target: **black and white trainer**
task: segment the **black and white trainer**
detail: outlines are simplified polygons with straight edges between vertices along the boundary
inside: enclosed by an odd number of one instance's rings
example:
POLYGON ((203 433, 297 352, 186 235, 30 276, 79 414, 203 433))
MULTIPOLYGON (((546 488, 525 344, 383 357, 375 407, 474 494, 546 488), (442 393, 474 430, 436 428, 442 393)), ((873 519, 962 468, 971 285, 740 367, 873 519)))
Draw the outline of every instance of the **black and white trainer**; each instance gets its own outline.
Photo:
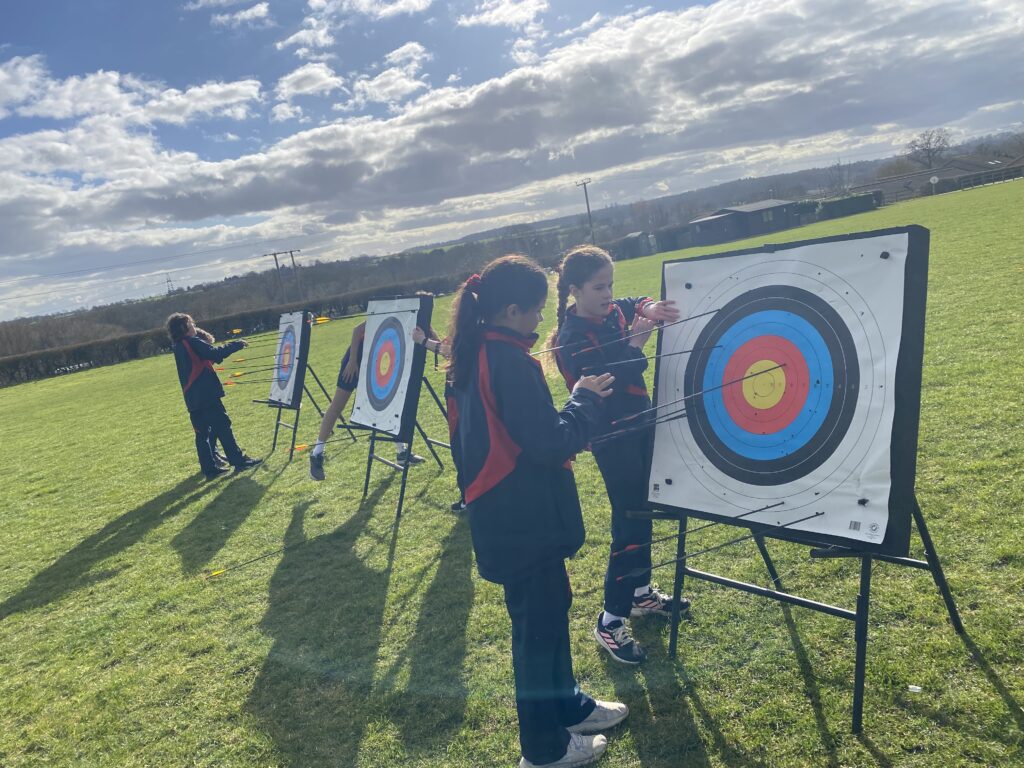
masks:
POLYGON ((321 481, 325 480, 324 463, 324 453, 315 454, 311 453, 309 456, 309 469, 310 477, 315 481, 321 481))
MULTIPOLYGON (((634 596, 630 614, 631 619, 649 615, 656 615, 670 617, 672 612, 672 598, 662 592, 657 588, 652 586, 647 593, 639 596, 634 596)), ((690 600, 680 597, 680 614, 687 612, 690 607, 690 600)))
POLYGON ((605 626, 602 622, 602 615, 599 614, 594 633, 595 638, 601 646, 607 650, 614 659, 622 663, 633 665, 639 664, 645 660, 646 654, 636 641, 630 636, 628 627, 622 619, 616 620, 605 626))

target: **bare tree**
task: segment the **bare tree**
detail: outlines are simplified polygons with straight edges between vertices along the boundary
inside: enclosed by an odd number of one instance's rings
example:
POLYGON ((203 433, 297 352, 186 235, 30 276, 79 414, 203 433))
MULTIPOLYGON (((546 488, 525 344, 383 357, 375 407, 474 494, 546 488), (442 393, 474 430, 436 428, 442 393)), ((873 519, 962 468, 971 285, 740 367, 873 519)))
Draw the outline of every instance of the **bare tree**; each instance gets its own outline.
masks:
POLYGON ((847 194, 849 189, 848 170, 848 166, 844 166, 840 159, 835 164, 830 166, 827 170, 827 188, 830 195, 834 197, 839 197, 847 194))
POLYGON ((950 148, 950 132, 943 128, 925 130, 917 136, 906 145, 907 155, 911 160, 926 168, 933 168, 942 157, 950 148))

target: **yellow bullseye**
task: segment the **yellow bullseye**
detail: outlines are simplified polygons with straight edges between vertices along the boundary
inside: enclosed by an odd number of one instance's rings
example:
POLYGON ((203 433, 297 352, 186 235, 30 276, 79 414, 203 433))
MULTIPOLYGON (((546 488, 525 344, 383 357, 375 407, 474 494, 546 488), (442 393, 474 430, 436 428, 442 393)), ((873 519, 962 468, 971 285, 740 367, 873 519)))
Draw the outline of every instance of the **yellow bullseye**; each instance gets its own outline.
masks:
POLYGON ((391 355, 387 352, 383 352, 379 359, 378 369, 381 376, 386 376, 391 368, 391 355))
POLYGON ((785 369, 777 367, 778 363, 770 360, 759 360, 751 365, 744 375, 753 378, 746 378, 742 383, 742 390, 745 399, 750 406, 759 410, 766 410, 778 404, 784 394, 786 385, 785 369))

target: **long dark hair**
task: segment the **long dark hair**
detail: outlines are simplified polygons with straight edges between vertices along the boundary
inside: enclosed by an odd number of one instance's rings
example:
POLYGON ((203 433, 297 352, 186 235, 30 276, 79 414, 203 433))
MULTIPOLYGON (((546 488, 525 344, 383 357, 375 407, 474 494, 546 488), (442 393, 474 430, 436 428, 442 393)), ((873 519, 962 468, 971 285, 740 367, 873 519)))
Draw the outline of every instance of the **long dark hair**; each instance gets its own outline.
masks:
POLYGON ((581 287, 599 271, 605 267, 614 263, 607 251, 594 245, 585 244, 576 246, 567 251, 557 268, 559 276, 557 283, 557 292, 558 300, 555 326, 545 346, 552 347, 557 345, 557 339, 566 315, 570 286, 581 287))
POLYGON ((452 354, 448 374, 453 386, 462 387, 467 384, 482 341, 482 324, 492 320, 508 306, 516 305, 523 309, 533 308, 543 302, 547 294, 548 286, 545 273, 533 260, 514 253, 492 261, 479 276, 474 275, 460 287, 453 305, 450 330, 452 354))

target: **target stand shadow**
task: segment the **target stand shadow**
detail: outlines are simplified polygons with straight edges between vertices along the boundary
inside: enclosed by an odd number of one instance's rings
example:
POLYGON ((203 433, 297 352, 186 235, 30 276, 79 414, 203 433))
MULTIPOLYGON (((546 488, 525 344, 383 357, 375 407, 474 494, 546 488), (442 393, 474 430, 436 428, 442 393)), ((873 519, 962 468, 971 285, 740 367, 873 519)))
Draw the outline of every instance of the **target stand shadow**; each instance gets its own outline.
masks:
POLYGON ((404 452, 412 456, 416 434, 420 435, 438 466, 443 469, 444 465, 434 446, 449 448, 448 443, 428 437, 418 420, 418 406, 422 385, 426 386, 447 421, 447 414, 435 390, 425 376, 426 349, 411 340, 415 327, 430 328, 433 301, 431 296, 420 296, 373 299, 368 303, 366 329, 358 384, 350 420, 351 428, 368 430, 370 435, 362 498, 367 498, 374 462, 378 463, 402 474, 396 510, 396 524, 402 514, 410 462, 393 460, 377 455, 379 444, 405 445, 404 452))
MULTIPOLYGON (((276 411, 274 432, 270 454, 276 450, 281 427, 291 431, 291 440, 289 450, 289 462, 294 456, 303 393, 322 418, 324 413, 307 383, 306 374, 310 374, 329 404, 331 397, 313 368, 308 363, 310 343, 310 330, 313 323, 313 315, 299 311, 281 315, 272 376, 270 396, 266 399, 256 399, 251 402, 267 405, 276 411), (282 418, 285 410, 294 412, 294 418, 290 423, 282 418)), ((355 435, 346 423, 350 437, 355 440, 355 435)))
POLYGON ((677 520, 676 557, 653 568, 675 566, 669 656, 676 657, 682 590, 686 576, 854 622, 855 657, 852 714, 852 733, 862 733, 872 566, 877 561, 930 571, 957 633, 965 631, 915 494, 929 235, 925 228, 913 226, 664 262, 661 298, 675 300, 683 317, 700 316, 698 321, 665 328, 659 335, 654 394, 655 416, 649 466, 647 509, 632 516, 677 520), (786 592, 767 547, 766 537, 810 546, 810 558, 860 558, 860 590, 853 611, 786 592), (689 558, 753 539, 768 571, 772 587, 763 587, 692 568, 689 558), (686 552, 689 518, 708 520, 697 529, 719 524, 741 526, 751 532, 716 547, 686 552), (925 561, 908 557, 913 526, 924 544, 925 561))

